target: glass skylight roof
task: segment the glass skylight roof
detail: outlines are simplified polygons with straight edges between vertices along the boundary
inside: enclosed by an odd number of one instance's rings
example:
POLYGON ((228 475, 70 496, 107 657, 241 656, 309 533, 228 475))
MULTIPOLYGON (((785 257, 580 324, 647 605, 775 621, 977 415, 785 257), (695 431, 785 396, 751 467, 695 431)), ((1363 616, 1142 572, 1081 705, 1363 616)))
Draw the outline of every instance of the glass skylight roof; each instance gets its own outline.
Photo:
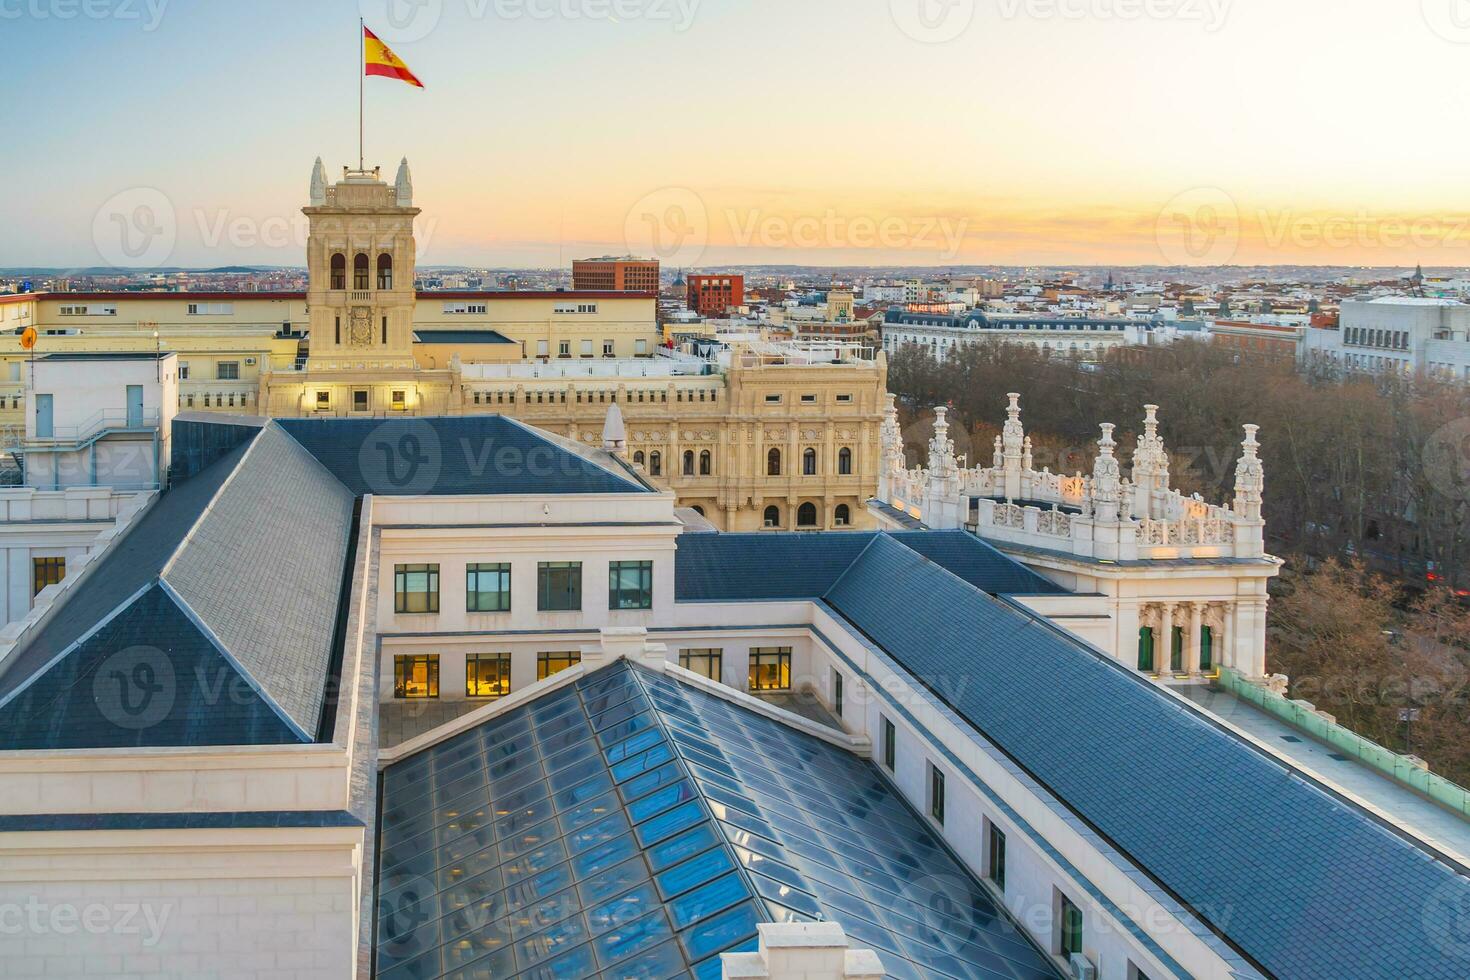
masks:
POLYGON ((859 943, 875 948, 893 977, 1055 978, 1059 975, 867 763, 827 744, 669 679, 619 663, 385 770, 380 835, 377 968, 380 980, 435 980, 440 977, 647 980, 720 977, 720 952, 755 948, 757 922, 832 918, 859 943))

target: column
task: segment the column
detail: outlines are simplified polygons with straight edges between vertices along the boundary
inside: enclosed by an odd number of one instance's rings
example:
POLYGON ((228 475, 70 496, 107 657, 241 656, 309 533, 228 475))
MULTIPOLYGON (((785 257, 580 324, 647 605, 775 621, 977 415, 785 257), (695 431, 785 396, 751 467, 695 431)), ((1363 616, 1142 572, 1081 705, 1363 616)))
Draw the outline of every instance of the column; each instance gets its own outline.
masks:
POLYGON ((1190 607, 1190 617, 1188 635, 1188 642, 1185 652, 1184 666, 1186 671, 1192 674, 1198 674, 1202 672, 1201 656, 1202 633, 1204 602, 1191 602, 1190 607))

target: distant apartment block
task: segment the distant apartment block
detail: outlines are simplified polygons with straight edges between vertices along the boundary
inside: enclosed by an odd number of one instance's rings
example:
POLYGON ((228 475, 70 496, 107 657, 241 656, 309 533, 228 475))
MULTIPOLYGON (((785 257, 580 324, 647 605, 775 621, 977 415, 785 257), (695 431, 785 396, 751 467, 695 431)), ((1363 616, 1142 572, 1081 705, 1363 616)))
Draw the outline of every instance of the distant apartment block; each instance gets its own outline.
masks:
POLYGON ((1408 375, 1422 373, 1448 379, 1470 381, 1470 306, 1453 300, 1399 296, 1390 296, 1367 301, 1345 301, 1341 307, 1340 326, 1336 329, 1308 328, 1304 334, 1301 358, 1304 364, 1337 371, 1378 374, 1393 373, 1408 375))
POLYGON ((652 293, 660 289, 660 265, 657 261, 628 257, 605 257, 573 261, 573 290, 619 291, 652 293))
POLYGON ((702 316, 722 316, 732 308, 743 305, 745 293, 745 277, 738 275, 689 275, 686 281, 688 308, 702 316))

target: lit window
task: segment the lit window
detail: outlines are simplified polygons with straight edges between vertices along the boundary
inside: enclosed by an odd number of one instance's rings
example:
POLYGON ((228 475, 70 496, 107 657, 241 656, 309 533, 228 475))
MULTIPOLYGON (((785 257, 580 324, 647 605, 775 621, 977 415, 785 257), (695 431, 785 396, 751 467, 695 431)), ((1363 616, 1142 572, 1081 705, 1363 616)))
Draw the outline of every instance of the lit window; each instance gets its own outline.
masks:
POLYGON ((413 656, 397 656, 394 660, 394 698, 399 699, 437 699, 439 695, 439 657, 435 655, 415 655, 413 656))
POLYGON ((684 649, 679 652, 679 665, 686 669, 699 674, 711 680, 718 682, 722 680, 722 650, 716 649, 684 649))
POLYGON ((64 579, 66 572, 66 561, 64 557, 39 557, 33 559, 33 596, 37 594, 43 589, 51 585, 58 584, 64 579))
POLYGON ((511 566, 507 564, 467 564, 467 612, 508 612, 511 608, 511 566))
POLYGON ((367 412, 369 409, 369 392, 364 389, 356 389, 352 391, 353 407, 353 412, 367 412))
POLYGON ((538 660, 537 673, 538 681, 546 679, 581 663, 581 652, 543 652, 538 654, 538 660))
POLYGON ((406 614, 439 613, 439 564, 406 564, 395 566, 395 613, 406 614))
POLYGON ((652 587, 652 561, 626 561, 609 563, 609 610, 651 609, 653 604, 652 587))
POLYGON ((317 411, 330 411, 331 407, 331 395, 329 391, 317 391, 315 397, 317 411))
POLYGON ((511 690, 511 654, 507 653, 475 654, 468 656, 466 664, 466 696, 472 698, 498 698, 508 695, 511 690))
POLYGON ((582 608, 581 597, 582 566, 580 562, 543 562, 538 565, 538 611, 577 611, 582 608))
POLYGON ((754 691, 791 691, 791 647, 783 648, 757 648, 751 650, 749 673, 749 690, 754 691))
MULTIPOLYGON (((406 394, 405 390, 392 390, 390 394, 390 409, 393 411, 406 411, 406 394)), ((478 399, 478 393, 476 397, 478 399)))

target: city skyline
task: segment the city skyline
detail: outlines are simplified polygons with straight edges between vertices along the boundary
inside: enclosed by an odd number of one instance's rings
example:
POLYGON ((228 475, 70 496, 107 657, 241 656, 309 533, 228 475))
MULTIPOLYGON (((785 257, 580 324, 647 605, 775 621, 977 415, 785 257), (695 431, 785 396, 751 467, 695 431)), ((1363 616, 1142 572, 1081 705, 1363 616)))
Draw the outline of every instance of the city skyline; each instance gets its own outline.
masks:
POLYGON ((73 125, 37 127, 6 150, 12 233, 0 247, 0 266, 300 265, 308 168, 319 154, 331 172, 357 158, 357 18, 362 15, 427 84, 423 92, 375 78, 367 82, 367 160, 390 171, 407 155, 420 190, 422 264, 558 268, 581 256, 633 251, 668 265, 1174 265, 1273 264, 1447 266, 1469 264, 1470 210, 1456 208, 1458 138, 1447 124, 1465 96, 1455 73, 1466 41, 1432 1, 1391 11, 1370 3, 1273 5, 1254 0, 1163 0, 1136 8, 1093 0, 921 3, 734 5, 705 0, 460 0, 332 2, 303 10, 278 2, 220 11, 138 0, 71 6, 60 0, 27 0, 3 7, 8 27, 0 48, 48 113, 64 113, 73 125), (1386 49, 1410 53, 1420 85, 1411 101, 1342 66, 1386 49), (1330 105, 1418 138, 1398 141, 1330 125, 1330 105), (109 249, 115 235, 168 230, 154 249, 109 249), (1105 104, 1087 95, 1101 72, 1110 83, 1105 104))

